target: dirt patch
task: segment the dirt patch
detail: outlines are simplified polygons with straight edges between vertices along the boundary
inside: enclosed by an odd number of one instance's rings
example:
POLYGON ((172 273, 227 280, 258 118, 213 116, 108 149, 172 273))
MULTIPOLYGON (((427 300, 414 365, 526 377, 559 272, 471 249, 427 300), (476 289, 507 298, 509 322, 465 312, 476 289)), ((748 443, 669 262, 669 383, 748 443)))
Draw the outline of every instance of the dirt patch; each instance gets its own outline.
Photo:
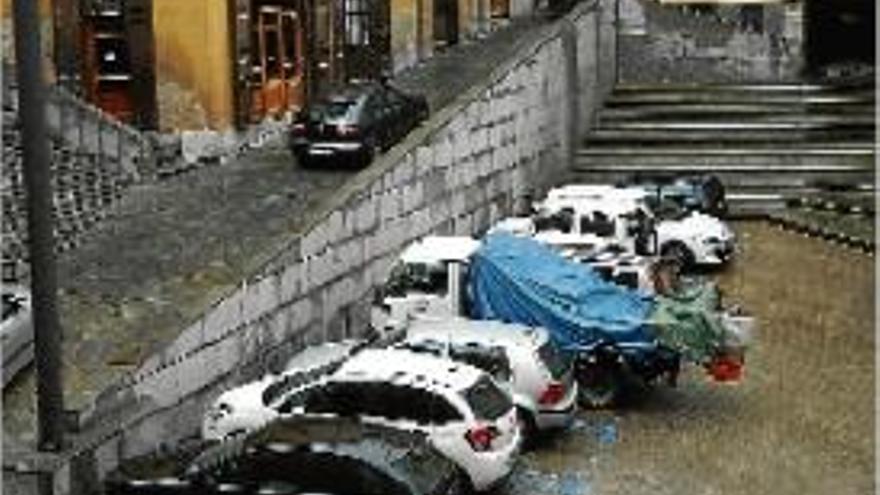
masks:
POLYGON ((763 223, 736 224, 742 248, 738 261, 716 277, 728 301, 739 301, 760 319, 756 341, 747 358, 746 379, 737 386, 722 386, 707 382, 701 370, 690 369, 678 390, 659 386, 616 412, 581 413, 581 427, 566 433, 548 448, 528 456, 526 466, 541 472, 579 472, 589 480, 587 494, 793 494, 874 494, 874 258, 838 245, 782 231, 763 223), (602 430, 616 430, 611 442, 603 440, 602 430))

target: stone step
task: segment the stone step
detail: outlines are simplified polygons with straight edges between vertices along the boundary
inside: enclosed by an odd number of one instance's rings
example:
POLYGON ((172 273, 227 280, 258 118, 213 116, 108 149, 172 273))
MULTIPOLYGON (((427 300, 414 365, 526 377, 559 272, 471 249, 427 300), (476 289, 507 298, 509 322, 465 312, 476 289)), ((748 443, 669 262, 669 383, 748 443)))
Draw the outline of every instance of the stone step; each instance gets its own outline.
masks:
POLYGON ((715 104, 728 105, 742 104, 783 105, 811 105, 821 107, 828 105, 855 104, 863 104, 872 105, 875 100, 874 93, 865 91, 847 93, 824 93, 744 92, 651 92, 613 93, 605 102, 605 107, 617 107, 654 104, 674 104, 679 105, 702 104, 715 104))
POLYGON ((615 94, 661 94, 680 93, 686 94, 701 93, 719 93, 776 94, 817 94, 863 92, 869 92, 874 91, 873 81, 862 81, 864 82, 832 84, 789 83, 721 84, 680 84, 672 83, 650 84, 617 84, 614 89, 615 94))
POLYGON ((769 164, 729 165, 720 166, 714 165, 685 164, 657 166, 627 163, 619 163, 612 166, 596 166, 588 164, 577 163, 570 173, 569 181, 596 183, 616 183, 628 181, 635 177, 672 177, 687 174, 714 174, 729 188, 748 187, 756 187, 774 190, 781 189, 811 187, 822 187, 829 185, 850 186, 873 183, 875 176, 874 168, 856 165, 816 166, 792 166, 783 168, 769 164))
POLYGON ((683 144, 700 143, 722 146, 746 143, 786 143, 790 145, 796 143, 845 141, 851 143, 872 144, 875 138, 875 130, 871 127, 832 127, 794 130, 783 128, 753 128, 702 129, 670 128, 661 129, 653 128, 602 128, 591 131, 586 140, 587 143, 613 143, 643 145, 651 143, 683 144))
POLYGON ((776 168, 799 167, 815 167, 856 166, 869 168, 874 165, 876 155, 873 149, 868 147, 850 148, 809 148, 803 149, 788 146, 782 147, 688 147, 666 146, 641 147, 627 146, 597 146, 581 148, 576 154, 575 167, 587 167, 614 168, 620 163, 636 163, 644 167, 685 165, 690 166, 758 166, 776 168))
POLYGON ((599 122, 606 122, 637 120, 660 121, 673 120, 685 118, 703 120, 736 120, 761 121, 776 118, 782 121, 797 119, 805 119, 809 121, 819 121, 853 117, 874 120, 875 106, 862 103, 853 103, 821 106, 813 105, 804 105, 776 106, 746 103, 728 104, 695 103, 690 105, 668 105, 652 104, 607 108, 600 111, 599 122))
MULTIPOLYGON (((811 198, 818 198, 828 193, 827 189, 805 187, 801 188, 792 187, 787 189, 778 189, 773 190, 754 188, 741 188, 729 190, 726 195, 728 206, 728 215, 733 218, 740 217, 751 217, 760 216, 784 210, 791 201, 798 200, 803 200, 811 198)), ((861 189, 857 188, 842 192, 835 193, 836 198, 847 201, 852 205, 857 205, 866 201, 871 201, 876 194, 872 184, 870 189, 861 189)))
POLYGON ((874 129, 874 116, 830 116, 820 115, 811 117, 779 115, 765 120, 750 119, 744 120, 717 120, 701 122, 691 120, 647 121, 625 121, 603 122, 599 125, 602 130, 651 130, 689 132, 698 132, 713 131, 725 133, 731 131, 817 131, 847 129, 874 129))

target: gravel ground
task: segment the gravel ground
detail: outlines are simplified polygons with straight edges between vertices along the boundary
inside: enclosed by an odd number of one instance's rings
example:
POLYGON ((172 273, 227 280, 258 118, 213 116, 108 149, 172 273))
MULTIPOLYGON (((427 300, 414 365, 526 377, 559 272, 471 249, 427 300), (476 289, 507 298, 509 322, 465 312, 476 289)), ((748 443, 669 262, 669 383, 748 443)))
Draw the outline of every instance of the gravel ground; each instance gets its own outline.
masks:
POLYGON ((509 495, 606 495, 811 494, 862 495, 874 493, 874 258, 830 243, 785 232, 763 223, 737 224, 742 250, 740 259, 717 277, 728 302, 738 301, 760 319, 757 339, 748 356, 745 380, 737 385, 710 384, 699 370, 691 369, 677 390, 661 386, 640 395, 616 411, 582 412, 572 429, 528 456, 505 492, 509 495))

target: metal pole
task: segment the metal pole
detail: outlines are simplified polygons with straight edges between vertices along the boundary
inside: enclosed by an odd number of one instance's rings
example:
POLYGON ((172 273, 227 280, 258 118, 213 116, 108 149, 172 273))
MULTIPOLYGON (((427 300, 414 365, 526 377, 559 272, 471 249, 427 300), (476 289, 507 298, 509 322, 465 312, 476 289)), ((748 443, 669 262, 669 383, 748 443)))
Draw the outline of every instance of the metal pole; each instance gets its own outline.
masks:
POLYGON ((28 231, 31 271, 31 293, 33 304, 34 338, 37 381, 38 449, 42 451, 59 451, 62 445, 63 395, 61 379, 61 332, 56 304, 56 268, 54 252, 52 197, 49 145, 46 130, 46 88, 43 80, 40 47, 40 31, 37 2, 32 0, 14 0, 14 28, 19 98, 19 116, 22 134, 24 180, 27 193, 28 231))

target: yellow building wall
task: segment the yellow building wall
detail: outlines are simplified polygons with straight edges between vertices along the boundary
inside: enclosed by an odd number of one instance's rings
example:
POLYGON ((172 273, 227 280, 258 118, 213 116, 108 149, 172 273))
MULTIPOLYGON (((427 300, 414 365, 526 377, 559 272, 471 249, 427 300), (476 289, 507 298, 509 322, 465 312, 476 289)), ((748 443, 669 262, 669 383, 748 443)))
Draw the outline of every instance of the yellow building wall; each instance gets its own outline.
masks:
POLYGON ((417 49, 417 24, 418 20, 417 9, 417 0, 390 0, 391 24, 391 53, 393 68, 396 71, 412 65, 417 59, 418 54, 417 49))
POLYGON ((472 35, 475 29, 474 20, 476 15, 475 0, 458 0, 458 11, 459 23, 458 25, 460 42, 463 41, 461 38, 472 35))
MULTIPOLYGON (((52 0, 39 0, 38 9, 40 19, 41 35, 41 53, 43 60, 43 69, 47 82, 55 82, 55 73, 53 61, 54 44, 54 36, 52 12, 52 0)), ((11 63, 15 62, 12 0, 0 0, 0 43, 2 43, 2 53, 3 59, 11 63)))
POLYGON ((433 56, 434 42, 434 0, 416 0, 420 2, 419 17, 419 21, 421 24, 421 37, 419 41, 419 59, 425 59, 433 56))
POLYGON ((234 122, 233 74, 231 50, 231 37, 228 15, 228 0, 153 0, 153 21, 159 126, 162 131, 196 130, 205 128, 222 131, 231 129, 234 122))

